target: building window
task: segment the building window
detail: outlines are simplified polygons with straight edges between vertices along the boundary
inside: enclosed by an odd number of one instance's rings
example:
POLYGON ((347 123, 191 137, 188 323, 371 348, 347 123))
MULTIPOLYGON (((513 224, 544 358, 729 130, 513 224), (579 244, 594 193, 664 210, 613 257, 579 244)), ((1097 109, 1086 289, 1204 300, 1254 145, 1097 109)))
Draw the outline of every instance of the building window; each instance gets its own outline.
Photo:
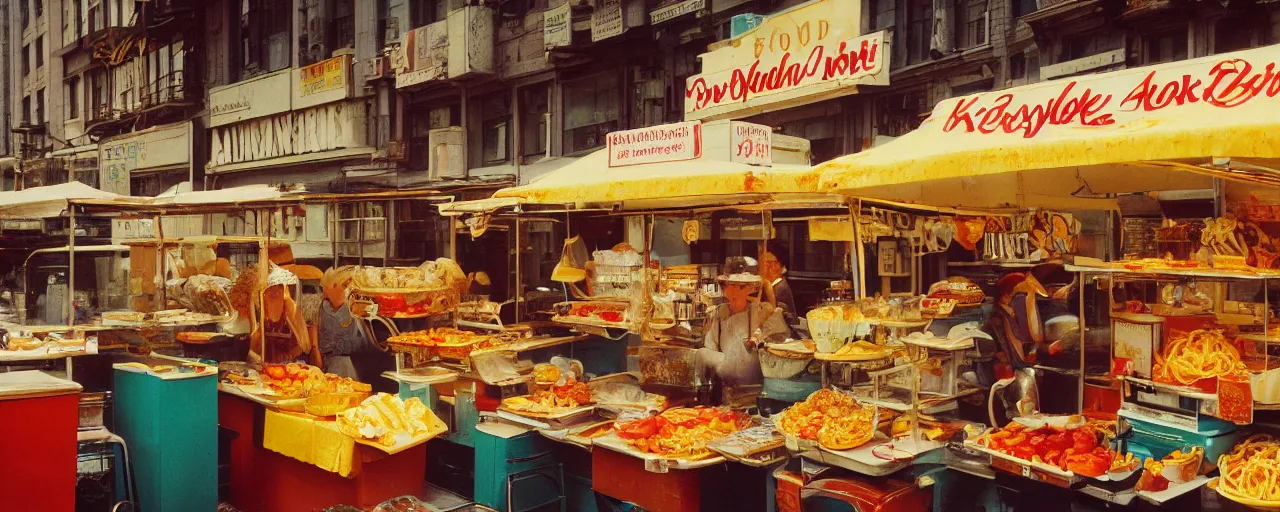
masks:
POLYGON ((546 155, 548 146, 549 102, 549 94, 550 88, 548 84, 542 84, 521 89, 520 96, 521 156, 535 158, 546 155))
POLYGON ((988 44, 988 2, 984 0, 970 0, 963 4, 960 12, 962 17, 961 30, 961 48, 973 48, 988 44))
POLYGON ((24 77, 31 73, 31 58, 30 45, 24 45, 22 51, 22 72, 24 77))
POLYGON ((31 118, 31 100, 30 96, 24 96, 22 100, 22 112, 21 112, 23 124, 30 124, 31 118))
POLYGON ((907 64, 916 64, 929 59, 931 46, 930 41, 932 36, 933 20, 932 4, 931 0, 907 0, 908 5, 907 56, 907 64))
POLYGON ((69 120, 79 119, 81 116, 81 111, 80 107, 81 101, 81 97, 80 76, 73 76, 67 79, 65 88, 66 92, 67 118, 69 120))
POLYGON ((606 134, 618 128, 619 110, 619 89, 617 74, 604 74, 593 77, 566 83, 563 88, 562 103, 564 107, 564 154, 569 155, 604 146, 606 134))
POLYGON ((94 32, 105 29, 106 25, 106 18, 103 5, 102 0, 89 0, 88 15, 89 32, 94 32))
POLYGON ((84 4, 83 0, 73 0, 74 22, 74 26, 72 30, 74 36, 73 40, 81 38, 85 35, 85 21, 84 4))
POLYGON ((432 23, 444 20, 447 15, 445 0, 417 0, 412 6, 413 27, 416 28, 425 26, 432 23))
POLYGON ((868 33, 886 29, 894 26, 894 16, 895 2, 892 0, 869 0, 868 4, 870 13, 869 22, 868 33))
POLYGON ((42 88, 36 91, 35 102, 34 106, 35 110, 34 117, 36 125, 43 125, 45 122, 45 90, 42 88))
POLYGON ((482 165, 502 164, 510 159, 510 149, 511 132, 510 128, 511 114, 510 95, 505 92, 499 92, 483 98, 480 103, 481 109, 482 145, 482 165))
POLYGON ((335 0, 332 12, 334 13, 333 22, 334 42, 333 49, 344 48, 355 48, 355 33, 354 0, 335 0))
POLYGON ((1039 8, 1037 0, 1013 0, 1012 4, 1015 17, 1018 17, 1033 13, 1039 8))
POLYGON ((35 50, 36 69, 38 69, 44 65, 45 56, 44 55, 44 36, 43 35, 36 37, 35 50))
POLYGON ((25 28, 30 26, 30 13, 29 6, 27 0, 17 0, 20 5, 20 14, 22 26, 25 28))
POLYGON ((91 71, 88 77, 89 98, 88 99, 89 113, 88 118, 95 120, 103 119, 109 117, 107 91, 105 84, 106 76, 103 70, 91 71))
POLYGON ((43 15, 44 9, 44 0, 33 0, 35 9, 34 10, 35 16, 37 19, 43 15))
POLYGON ((461 110, 460 105, 440 106, 431 107, 420 104, 413 104, 406 109, 410 114, 407 119, 409 144, 408 153, 409 162, 412 169, 426 171, 429 167, 429 161, 431 152, 429 136, 431 130, 461 125, 461 110))
MULTIPOLYGON (((1083 58, 1102 53, 1122 48, 1124 44, 1124 35, 1123 31, 1103 30, 1094 31, 1066 37, 1062 42, 1058 54, 1058 58, 1055 63, 1060 63, 1083 58)), ((1185 40, 1185 28, 1184 31, 1184 42, 1185 40)))
POLYGON ((241 16, 240 32, 242 61, 244 65, 241 79, 248 78, 257 74, 271 72, 287 68, 290 64, 291 45, 290 32, 292 18, 289 0, 242 0, 240 12, 241 16))
MULTIPOLYGON (((1214 32, 1214 43, 1213 52, 1217 54, 1244 50, 1254 47, 1255 34, 1259 33, 1258 23, 1240 18, 1229 18, 1217 21, 1214 32)), ((1258 45, 1266 44, 1260 41, 1258 45)))
POLYGON ((1155 64, 1183 60, 1188 57, 1188 31, 1185 26, 1176 28, 1163 32, 1154 34, 1144 39, 1145 52, 1145 59, 1144 64, 1155 64))

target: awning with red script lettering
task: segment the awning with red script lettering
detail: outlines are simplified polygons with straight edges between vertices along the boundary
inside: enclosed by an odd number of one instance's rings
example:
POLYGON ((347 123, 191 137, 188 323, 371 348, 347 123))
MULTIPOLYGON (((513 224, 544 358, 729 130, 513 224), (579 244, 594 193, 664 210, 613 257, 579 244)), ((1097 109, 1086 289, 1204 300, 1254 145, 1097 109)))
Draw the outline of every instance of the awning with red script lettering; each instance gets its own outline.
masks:
POLYGON ((775 194, 815 194, 818 176, 805 165, 775 164, 771 166, 758 166, 703 157, 689 160, 610 167, 608 150, 600 150, 581 158, 526 185, 501 189, 494 194, 494 198, 518 198, 527 203, 594 205, 629 202, 664 201, 685 205, 717 203, 717 199, 738 196, 765 196, 775 194))
POLYGON ((1280 45, 1162 65, 1066 79, 950 99, 939 103, 917 130, 870 150, 832 160, 815 168, 821 175, 819 190, 869 198, 937 206, 1085 208, 1101 194, 1212 188, 1212 177, 1227 177, 1248 184, 1280 185, 1280 126, 1280 45))

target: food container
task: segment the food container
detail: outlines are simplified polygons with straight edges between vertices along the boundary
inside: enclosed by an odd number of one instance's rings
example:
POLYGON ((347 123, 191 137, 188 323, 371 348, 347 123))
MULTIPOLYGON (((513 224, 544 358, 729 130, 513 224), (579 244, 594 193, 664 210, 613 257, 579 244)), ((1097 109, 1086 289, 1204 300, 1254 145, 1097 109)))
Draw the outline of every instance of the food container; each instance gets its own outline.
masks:
POLYGON ((679 387, 698 387, 703 385, 702 372, 697 360, 697 350, 692 348, 656 345, 646 345, 639 348, 638 355, 641 372, 641 384, 652 384, 679 387))
POLYGON ((759 359, 763 376, 767 378, 784 379, 791 379, 804 371, 813 359, 812 355, 791 352, 777 351, 766 349, 759 352, 759 359))
POLYGON ((96 392, 92 393, 83 393, 80 395, 79 408, 79 429, 84 430, 104 427, 104 412, 108 405, 111 399, 111 392, 96 392))

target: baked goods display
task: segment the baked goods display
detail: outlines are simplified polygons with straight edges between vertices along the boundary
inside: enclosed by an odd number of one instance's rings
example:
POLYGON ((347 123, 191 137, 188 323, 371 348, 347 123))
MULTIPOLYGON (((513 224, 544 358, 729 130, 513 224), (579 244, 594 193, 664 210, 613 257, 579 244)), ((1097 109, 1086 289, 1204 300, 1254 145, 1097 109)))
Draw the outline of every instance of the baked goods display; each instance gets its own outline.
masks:
POLYGON ((540 363, 535 365, 534 372, 535 382, 539 384, 546 384, 548 385, 556 383, 560 379, 562 372, 557 366, 547 363, 540 363))
POLYGON ((691 408, 682 407, 669 409, 658 415, 634 420, 615 423, 614 432, 634 449, 671 458, 695 460, 712 455, 706 444, 751 425, 751 419, 744 414, 726 409, 700 406, 691 408))
POLYGON ((1049 465, 1080 476, 1097 477, 1109 472, 1118 454, 1102 441, 1106 436, 1088 424, 1070 429, 1044 425, 1037 428, 1030 428, 1018 422, 1014 422, 1002 428, 993 428, 979 436, 976 443, 989 449, 1029 462, 1049 465))
POLYGON ((1280 485, 1277 485, 1277 479, 1280 475, 1280 441, 1268 434, 1259 434, 1250 437, 1236 445, 1231 452, 1220 456, 1217 462, 1221 477, 1210 482, 1210 487, 1226 498, 1252 506, 1280 507, 1280 485))
POLYGON ((571 378, 561 385, 553 385, 524 396, 510 397, 502 401, 501 407, 511 412, 519 414, 551 415, 575 409, 592 403, 591 392, 586 384, 571 378))
POLYGON ((980 287, 968 278, 956 276, 937 282, 930 286, 926 297, 936 299, 948 299, 955 300, 958 306, 967 306, 981 304, 985 298, 985 294, 980 287))
MULTIPOLYGON (((264 366, 259 374, 262 389, 270 393, 261 393, 283 398, 303 398, 327 393, 340 392, 344 393, 357 392, 369 393, 372 389, 370 385, 352 379, 324 373, 320 368, 300 363, 289 363, 264 366)), ((251 388, 246 391, 253 392, 258 390, 251 388)))
POLYGON ((406 444, 420 437, 443 432, 445 426, 416 396, 403 401, 399 396, 384 393, 378 393, 365 399, 357 406, 346 410, 337 416, 338 425, 341 432, 351 437, 374 442, 386 448, 406 444))
POLYGON ((556 304, 554 308, 555 314, 552 320, 565 323, 573 323, 609 327, 619 327, 626 328, 629 324, 629 303, 600 301, 573 301, 556 304))
POLYGON ((1199 329, 1188 333, 1172 333, 1171 340, 1165 347, 1162 354, 1156 354, 1156 359, 1153 369, 1153 380, 1163 383, 1183 385, 1191 385, 1202 379, 1223 376, 1246 370, 1238 351, 1219 330, 1199 329))
POLYGON ((878 416, 876 407, 859 403, 852 397, 839 391, 828 389, 822 389, 810 395, 805 401, 799 402, 780 413, 781 418, 775 418, 775 426, 785 435, 806 440, 815 441, 824 448, 832 450, 846 450, 855 448, 871 440, 878 426, 878 416))
POLYGON ((846 342, 857 336, 860 326, 866 323, 866 319, 860 307, 854 303, 842 303, 825 305, 810 310, 806 315, 809 332, 819 352, 833 352, 846 342))
POLYGON ((352 274, 351 289, 353 301, 378 304, 377 314, 382 317, 399 318, 412 318, 434 315, 455 309, 470 286, 470 281, 458 265, 447 257, 427 262, 417 267, 357 267, 352 274))
POLYGON ((822 360, 835 361, 869 361, 883 359, 890 357, 894 351, 891 347, 879 345, 865 341, 854 341, 856 342, 846 343, 834 352, 827 354, 819 354, 818 358, 822 360))

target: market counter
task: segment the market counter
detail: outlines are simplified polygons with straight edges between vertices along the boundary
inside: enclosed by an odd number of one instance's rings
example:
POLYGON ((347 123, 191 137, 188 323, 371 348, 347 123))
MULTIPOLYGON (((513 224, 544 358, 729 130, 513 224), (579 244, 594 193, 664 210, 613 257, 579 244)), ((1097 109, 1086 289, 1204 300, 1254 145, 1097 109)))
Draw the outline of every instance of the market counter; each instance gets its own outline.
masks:
POLYGON ((420 444, 391 455, 373 447, 355 444, 350 464, 350 478, 264 448, 263 441, 266 407, 248 399, 226 393, 219 393, 219 425, 233 432, 234 439, 230 441, 230 503, 244 512, 311 511, 342 504, 368 509, 390 498, 421 492, 425 475, 426 443, 420 444))
POLYGON ((78 411, 81 388, 79 384, 32 370, 0 374, 0 427, 5 432, 0 438, 0 452, 6 476, 0 479, 0 511, 18 511, 35 510, 53 512, 72 512, 75 508, 78 411))

